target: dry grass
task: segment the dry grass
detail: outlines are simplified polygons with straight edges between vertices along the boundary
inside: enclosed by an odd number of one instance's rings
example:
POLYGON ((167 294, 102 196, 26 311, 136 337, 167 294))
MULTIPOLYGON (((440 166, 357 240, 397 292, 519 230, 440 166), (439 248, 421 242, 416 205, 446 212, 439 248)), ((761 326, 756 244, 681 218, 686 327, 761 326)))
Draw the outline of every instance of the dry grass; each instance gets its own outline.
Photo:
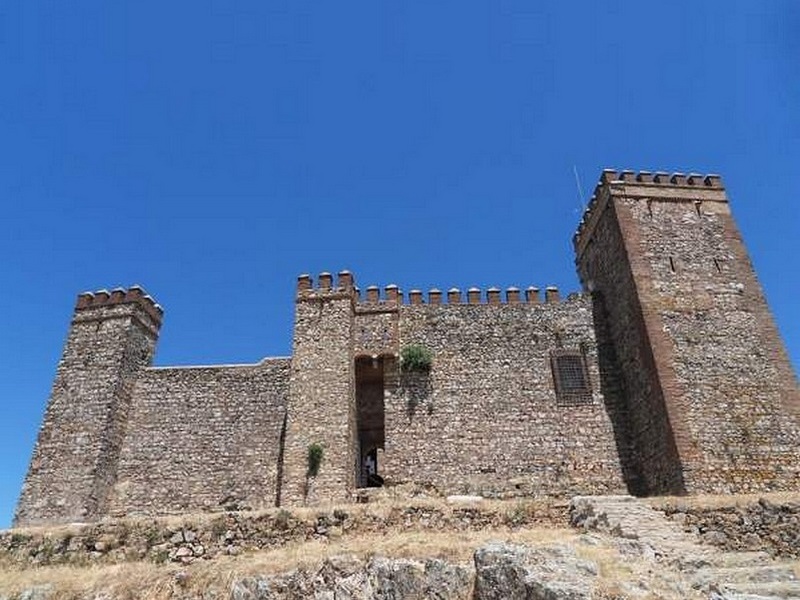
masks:
POLYGON ((348 554, 364 559, 377 555, 404 558, 438 558, 454 562, 469 562, 475 549, 491 540, 531 545, 574 541, 576 534, 571 530, 538 528, 519 531, 442 532, 433 534, 416 531, 366 535, 325 542, 314 541, 292 544, 279 549, 197 562, 190 565, 158 565, 140 562, 76 567, 65 566, 24 569, 9 568, 0 574, 0 594, 15 594, 25 589, 48 585, 57 590, 54 600, 71 598, 91 590, 104 590, 116 598, 146 598, 152 600, 168 599, 177 587, 200 590, 212 587, 225 590, 234 579, 251 575, 280 573, 299 568, 314 569, 330 556, 348 554))
POLYGON ((50 585, 57 591, 52 600, 67 600, 90 592, 103 590, 116 599, 141 598, 148 600, 166 600, 179 591, 184 593, 211 589, 228 590, 234 580, 248 576, 284 573, 294 569, 315 570, 326 558, 337 555, 352 555, 364 560, 376 555, 414 559, 437 558, 453 563, 469 563, 476 548, 493 541, 497 541, 534 546, 555 543, 566 543, 574 546, 580 557, 596 563, 599 569, 598 585, 608 598, 622 597, 622 583, 636 580, 642 570, 630 558, 622 557, 616 549, 602 544, 590 545, 578 543, 579 534, 572 530, 549 528, 536 528, 517 531, 504 530, 429 533, 414 531, 367 535, 326 542, 316 541, 292 544, 284 548, 196 562, 190 565, 156 565, 148 563, 127 563, 105 566, 75 567, 51 567, 23 570, 13 570, 0 574, 0 593, 11 594, 37 586, 50 585))
POLYGON ((53 600, 72 598, 91 590, 103 590, 116 598, 128 598, 138 594, 143 598, 167 598, 168 594, 161 593, 168 591, 175 580, 175 570, 143 563, 127 563, 118 565, 75 567, 53 567, 30 570, 9 569, 0 574, 0 593, 11 595, 19 594, 22 590, 41 587, 51 587, 54 591, 53 600), (146 581, 146 592, 143 588, 146 581))
MULTIPOLYGON (((410 499, 388 497, 366 504, 321 503, 312 507, 299 507, 269 508, 239 513, 254 521, 260 517, 274 515, 280 511, 287 511, 296 518, 303 521, 311 521, 318 515, 340 509, 353 516, 366 515, 382 518, 388 517, 393 511, 405 509, 409 507, 437 510, 445 514, 452 514, 454 510, 462 509, 466 507, 475 507, 486 513, 494 512, 500 515, 508 516, 522 512, 530 515, 540 511, 544 516, 555 510, 563 510, 565 515, 569 503, 548 498, 532 499, 498 500, 485 499, 476 504, 464 503, 451 504, 440 498, 424 497, 410 499)), ((105 519, 95 523, 76 523, 61 525, 34 526, 15 528, 14 532, 18 534, 57 537, 70 534, 76 535, 88 527, 106 524, 128 525, 132 526, 154 523, 165 529, 174 529, 201 526, 230 513, 220 512, 210 512, 152 517, 136 517, 105 519)), ((0 530, 0 533, 8 532, 13 530, 0 530)))
POLYGON ((705 594, 690 589, 686 582, 682 583, 683 587, 679 587, 675 578, 681 576, 668 569, 654 568, 654 564, 648 559, 621 554, 617 546, 600 544, 596 545, 577 544, 576 551, 581 558, 594 562, 598 566, 597 597, 612 600, 634 597, 640 600, 651 600, 682 597, 686 600, 700 600, 706 598, 705 594), (650 591, 645 591, 636 584, 645 581, 650 591), (636 595, 631 594, 631 589, 637 589, 636 595))
MULTIPOLYGON (((592 545, 577 543, 578 532, 556 527, 527 527, 522 529, 490 528, 479 531, 429 531, 392 529, 376 533, 357 533, 317 540, 293 542, 279 548, 233 556, 221 556, 187 565, 143 562, 26 568, 5 566, 0 573, 0 595, 12 595, 37 586, 52 586, 55 591, 52 600, 65 600, 94 591, 102 590, 119 599, 138 598, 165 600, 179 591, 187 592, 212 588, 226 590, 234 579, 259 574, 274 574, 298 568, 314 569, 330 556, 348 554, 364 559, 377 555, 401 558, 438 558, 456 563, 469 563, 476 548, 490 541, 537 545, 558 542, 573 544, 580 556, 597 564, 600 571, 600 585, 611 599, 623 583, 634 581, 648 569, 627 557, 623 557, 609 545, 592 545)), ((446 514, 471 506, 507 517, 509 523, 519 516, 566 514, 567 503, 546 499, 506 500, 485 500, 476 505, 447 503, 444 499, 419 497, 410 499, 388 497, 366 504, 324 505, 307 508, 293 507, 287 510, 298 520, 311 522, 321 513, 329 513, 338 508, 356 518, 361 515, 380 519, 411 506, 421 510, 427 508, 446 514)), ((752 504, 762 497, 774 503, 800 502, 800 493, 772 493, 748 495, 673 497, 648 498, 644 500, 656 508, 673 507, 714 508, 752 504)), ((117 520, 112 522, 122 525, 158 524, 158 528, 169 529, 201 526, 221 517, 220 513, 117 520)), ((56 527, 34 527, 16 530, 20 534, 54 537, 75 534, 92 525, 74 524, 56 527)), ((271 508, 247 513, 247 518, 275 515, 280 509, 271 508)), ((800 560, 794 566, 800 578, 800 560)))
POLYGON ((654 508, 661 509, 668 506, 675 507, 683 507, 699 509, 714 509, 726 507, 740 507, 757 503, 759 499, 763 498, 775 504, 795 502, 800 504, 800 492, 770 492, 758 494, 705 495, 683 496, 666 496, 643 498, 641 499, 654 508))
MULTIPOLYGON (((571 530, 545 527, 511 531, 506 527, 488 528, 478 531, 433 531, 416 529, 412 526, 409 530, 394 528, 378 532, 356 532, 309 541, 301 540, 270 550, 243 553, 239 556, 218 556, 211 560, 200 560, 190 565, 137 562, 33 567, 3 565, 0 574, 0 594, 12 594, 34 587, 48 585, 57 590, 56 598, 70 598, 92 590, 104 590, 119 598, 133 597, 168 598, 176 586, 186 585, 198 589, 211 585, 225 588, 232 578, 257 574, 272 574, 302 567, 313 568, 332 555, 350 554, 365 559, 377 554, 393 557, 418 558, 439 558, 454 562, 469 562, 476 547, 492 540, 537 544, 575 538, 571 530), (178 581, 183 577, 180 573, 188 574, 186 581, 178 581), (145 596, 142 587, 144 581, 147 588, 145 596)), ((476 504, 464 503, 451 504, 440 498, 387 498, 365 504, 328 504, 311 507, 271 508, 241 514, 245 520, 256 520, 285 510, 299 521, 313 523, 319 514, 331 514, 339 508, 357 522, 360 516, 371 522, 382 522, 392 514, 396 523, 397 512, 413 507, 417 512, 427 510, 450 517, 466 507, 474 507, 484 514, 498 514, 508 523, 527 522, 540 516, 548 523, 552 514, 566 513, 566 504, 547 499, 503 500, 484 500, 476 504)), ((16 529, 15 534, 53 539, 85 534, 87 529, 110 525, 122 529, 156 525, 157 529, 166 531, 184 528, 206 528, 210 523, 223 517, 225 513, 203 513, 190 515, 115 519, 106 522, 16 529)))
POLYGON ((612 581, 618 581, 629 580, 633 575, 632 565, 621 557, 618 550, 612 547, 596 545, 579 545, 576 549, 577 554, 582 558, 594 562, 598 567, 600 576, 604 579, 612 581))

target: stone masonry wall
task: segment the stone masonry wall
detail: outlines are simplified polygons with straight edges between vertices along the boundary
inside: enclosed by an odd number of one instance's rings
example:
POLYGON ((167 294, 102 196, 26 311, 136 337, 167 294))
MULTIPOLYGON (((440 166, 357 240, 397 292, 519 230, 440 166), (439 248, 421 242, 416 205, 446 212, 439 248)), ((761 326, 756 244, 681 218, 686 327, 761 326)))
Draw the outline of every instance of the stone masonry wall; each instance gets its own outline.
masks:
POLYGON ((520 499, 513 502, 486 502, 463 504, 448 504, 440 500, 416 497, 368 504, 336 505, 309 510, 295 507, 269 509, 262 511, 233 511, 206 515, 188 514, 180 517, 118 519, 63 527, 0 530, 0 571, 61 565, 69 565, 75 568, 128 562, 175 563, 183 565, 261 551, 287 548, 301 558, 305 555, 296 546, 308 542, 325 545, 368 536, 396 536, 398 532, 417 532, 421 537, 446 531, 455 535, 492 529, 506 532, 523 528, 568 528, 568 519, 562 502, 520 499))
POLYGON ((661 491, 646 452, 671 433, 683 486, 690 493, 756 492, 796 488, 800 471, 797 444, 800 439, 800 399, 796 379, 735 224, 720 178, 623 172, 605 174, 576 241, 579 268, 584 284, 606 296, 617 350, 628 385, 636 440, 644 473, 650 478, 650 491, 661 491), (638 354, 645 369, 632 368, 626 357, 638 354), (655 428, 642 419, 649 413, 658 417, 655 428), (633 312, 635 319, 624 318, 624 311, 633 312), (641 410, 647 402, 658 410, 641 410))
POLYGON ((691 502, 668 500, 657 507, 683 526, 685 531, 699 535, 705 543, 720 547, 727 551, 767 551, 773 556, 800 559, 800 502, 795 498, 756 498, 744 496, 747 501, 731 502, 721 506, 693 506, 691 502))
POLYGON ((47 410, 15 516, 15 525, 94 520, 106 513, 108 493, 116 475, 116 466, 130 403, 130 389, 138 371, 151 362, 160 323, 160 309, 138 288, 80 296, 56 376, 47 410))
POLYGON ((122 449, 110 512, 112 516, 133 515, 153 515, 229 509, 257 509, 276 506, 278 467, 290 371, 290 359, 268 359, 253 365, 204 367, 150 368, 141 373, 135 384, 126 438, 122 449))
POLYGON ((350 499, 355 488, 356 470, 356 423, 354 389, 353 342, 353 287, 350 273, 339 274, 339 285, 334 288, 330 274, 320 275, 320 286, 312 289, 310 277, 300 278, 296 307, 291 377, 289 393, 283 470, 284 474, 280 502, 286 505, 318 502, 327 500, 342 501, 350 499), (318 443, 323 449, 322 463, 317 476, 308 476, 309 447, 318 443))
POLYGON ((744 493, 796 488, 800 483, 800 420, 796 411, 800 405, 797 383, 726 202, 652 201, 648 211, 645 199, 626 200, 628 213, 640 232, 638 252, 649 260, 651 277, 647 301, 657 309, 661 327, 672 346, 671 357, 686 417, 685 422, 697 456, 685 464, 687 484, 692 491, 744 493))
POLYGON ((616 444, 623 476, 630 494, 640 496, 646 494, 646 486, 633 434, 632 422, 634 418, 631 412, 626 390, 625 379, 621 368, 608 318, 608 309, 602 294, 596 293, 591 295, 592 301, 601 389, 608 414, 614 428, 616 444))
POLYGON ((382 472, 388 483, 403 481, 428 482, 447 493, 480 493, 490 496, 519 494, 616 493, 625 491, 613 428, 602 397, 596 344, 593 331, 591 299, 587 296, 572 296, 566 302, 541 304, 492 304, 403 305, 400 309, 400 346, 422 344, 434 353, 430 374, 403 374, 388 380, 385 400, 386 447, 382 472), (550 363, 550 351, 562 348, 584 352, 592 387, 592 403, 566 406, 557 404, 550 363))
POLYGON ((579 272, 585 286, 592 289, 599 307, 598 316, 602 327, 607 330, 614 347, 627 401, 627 419, 631 444, 631 462, 637 465, 642 479, 642 491, 651 493, 682 492, 684 485, 670 421, 657 372, 657 367, 650 345, 650 339, 639 300, 627 249, 618 224, 614 206, 608 205, 595 222, 590 241, 577 258, 579 272))

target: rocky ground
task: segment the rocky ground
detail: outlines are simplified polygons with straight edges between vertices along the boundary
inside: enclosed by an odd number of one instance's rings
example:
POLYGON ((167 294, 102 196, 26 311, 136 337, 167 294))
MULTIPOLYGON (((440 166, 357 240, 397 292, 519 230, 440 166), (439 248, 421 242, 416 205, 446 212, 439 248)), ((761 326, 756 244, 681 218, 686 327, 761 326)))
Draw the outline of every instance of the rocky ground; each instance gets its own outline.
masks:
POLYGON ((0 533, 0 600, 201 599, 285 599, 308 598, 337 600, 398 599, 599 599, 710 598, 716 600, 756 600, 800 597, 796 568, 799 505, 766 499, 699 505, 680 499, 646 501, 624 497, 575 497, 570 504, 547 501, 496 502, 471 498, 413 499, 314 509, 276 510, 259 513, 232 513, 168 519, 130 520, 46 529, 14 530, 0 533))
POLYGON ((686 532, 701 536, 703 542, 714 545, 727 551, 764 551, 775 557, 800 559, 800 500, 771 500, 763 497, 749 502, 718 506, 694 506, 676 499, 671 502, 663 502, 660 507, 670 518, 681 525, 686 532))

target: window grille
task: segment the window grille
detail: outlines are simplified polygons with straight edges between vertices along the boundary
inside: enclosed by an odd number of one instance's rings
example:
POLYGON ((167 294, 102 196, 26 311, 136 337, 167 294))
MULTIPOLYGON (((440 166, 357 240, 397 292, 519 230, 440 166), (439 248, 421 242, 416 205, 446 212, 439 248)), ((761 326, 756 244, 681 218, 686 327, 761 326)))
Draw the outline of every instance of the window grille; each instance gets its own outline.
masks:
POLYGON ((579 351, 573 350, 560 350, 551 352, 551 365, 557 400, 559 405, 570 405, 592 403, 592 393, 585 361, 583 354, 579 351))

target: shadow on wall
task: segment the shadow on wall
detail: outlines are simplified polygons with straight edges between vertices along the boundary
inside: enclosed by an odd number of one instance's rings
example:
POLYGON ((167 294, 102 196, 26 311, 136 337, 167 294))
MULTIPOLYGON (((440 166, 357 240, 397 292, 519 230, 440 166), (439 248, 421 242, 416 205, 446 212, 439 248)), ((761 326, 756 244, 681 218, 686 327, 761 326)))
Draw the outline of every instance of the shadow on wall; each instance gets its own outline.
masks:
POLYGON ((611 421, 624 481, 629 492, 637 497, 647 495, 647 487, 641 471, 641 463, 631 429, 625 384, 619 365, 614 345, 608 327, 608 317, 603 296, 600 292, 593 292, 591 296, 598 356, 601 389, 604 399, 606 410, 611 421))

